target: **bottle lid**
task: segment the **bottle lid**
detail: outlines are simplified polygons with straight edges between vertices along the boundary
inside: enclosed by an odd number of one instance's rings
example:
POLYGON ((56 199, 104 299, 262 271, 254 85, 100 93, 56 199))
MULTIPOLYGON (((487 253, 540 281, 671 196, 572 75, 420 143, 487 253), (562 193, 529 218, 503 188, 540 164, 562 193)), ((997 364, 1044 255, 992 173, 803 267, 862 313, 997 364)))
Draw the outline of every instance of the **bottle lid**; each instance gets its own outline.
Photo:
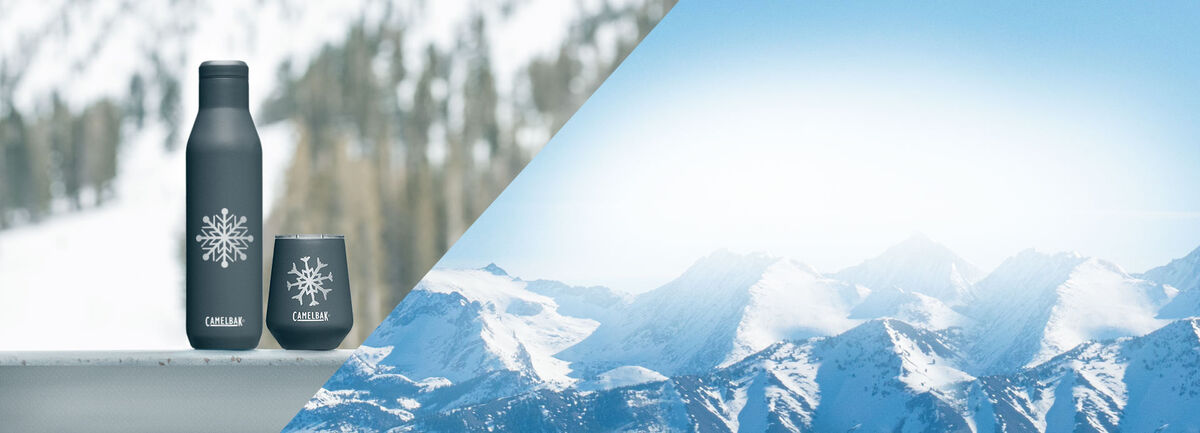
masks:
POLYGON ((287 234, 283 235, 276 235, 274 239, 344 239, 344 235, 330 234, 287 234))
POLYGON ((210 60, 202 63, 199 68, 199 74, 201 79, 208 78, 248 78, 248 66, 244 62, 236 60, 210 60))

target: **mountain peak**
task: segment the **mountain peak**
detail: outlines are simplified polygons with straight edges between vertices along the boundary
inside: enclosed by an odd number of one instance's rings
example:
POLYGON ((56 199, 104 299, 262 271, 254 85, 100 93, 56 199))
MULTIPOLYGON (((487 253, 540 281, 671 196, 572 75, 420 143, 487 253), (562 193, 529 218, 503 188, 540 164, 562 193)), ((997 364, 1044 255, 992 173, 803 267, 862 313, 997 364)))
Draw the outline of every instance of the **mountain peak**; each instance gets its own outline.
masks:
POLYGON ((1200 347, 1200 317, 1192 317, 1184 319, 1176 320, 1140 338, 1146 340, 1159 340, 1170 341, 1184 344, 1190 348, 1200 347))
POLYGON ((1168 284, 1184 292, 1200 290, 1200 246, 1184 257, 1172 260, 1169 264, 1152 269, 1138 276, 1162 284, 1168 284))
POLYGON ((1045 252, 1036 248, 1026 248, 1015 255, 1008 260, 1039 261, 1078 262, 1082 262, 1091 258, 1074 251, 1045 252))
POLYGON ((899 319, 885 317, 868 320, 846 331, 838 336, 853 336, 860 337, 870 335, 886 337, 890 339, 898 335, 905 336, 916 334, 923 331, 899 319))
POLYGON ((847 312, 860 295, 854 286, 822 276, 810 267, 798 262, 761 253, 740 254, 719 250, 696 262, 679 277, 656 289, 638 296, 617 320, 605 322, 582 342, 558 354, 562 359, 573 362, 572 367, 586 376, 608 370, 629 359, 637 359, 639 365, 666 375, 690 374, 737 361, 779 340, 834 335, 855 325, 858 321, 846 318, 847 312))
POLYGON ((758 265, 767 264, 778 260, 778 257, 773 257, 764 252, 738 253, 722 248, 714 251, 708 255, 697 260, 692 266, 694 268, 700 266, 721 266, 723 267, 745 265, 758 265))
POLYGON ((978 321, 971 331, 975 340, 974 352, 980 369, 988 373, 1007 371, 1042 362, 1087 340, 1112 338, 1145 334, 1166 323, 1157 317, 1163 305, 1171 300, 1173 292, 1161 285, 1132 277, 1114 263, 1072 252, 1044 253, 1028 249, 1008 259, 986 278, 974 286, 974 299, 968 310, 978 321))
POLYGON ((902 242, 899 244, 902 245, 908 244, 915 245, 940 245, 931 238, 924 233, 919 231, 914 231, 902 242))
POLYGON ((1066 252, 1048 253, 1032 248, 1028 248, 1005 260, 986 278, 991 279, 1003 276, 1030 274, 1057 279, 1064 279, 1077 267, 1092 259, 1075 252, 1066 252))
MULTIPOLYGON (((955 339, 941 333, 918 327, 901 320, 890 318, 884 318, 867 321, 841 334, 820 340, 817 344, 826 348, 842 347, 837 351, 845 355, 857 355, 863 353, 864 349, 890 352, 896 361, 906 360, 909 362, 899 362, 899 366, 924 365, 937 365, 941 369, 957 363, 961 358, 955 339), (927 362, 934 358, 941 358, 937 361, 927 362)), ((954 367, 940 372, 942 379, 951 381, 970 378, 954 367)), ((940 374, 926 376, 927 370, 916 374, 922 377, 921 382, 927 382, 940 374)), ((925 388, 927 383, 921 383, 918 387, 925 388)), ((862 360, 863 356, 853 356, 862 360)))
POLYGON ((834 274, 836 278, 873 289, 901 289, 924 294, 948 303, 956 303, 961 301, 969 286, 983 276, 983 272, 943 245, 934 241, 918 231, 902 242, 886 249, 882 254, 834 274))
POLYGON ((488 272, 494 275, 501 276, 509 276, 509 274, 503 269, 494 263, 489 263, 488 265, 479 269, 488 272))
POLYGON ((659 291, 669 287, 681 286, 685 287, 714 280, 714 279, 725 280, 731 279, 744 280, 743 286, 747 286, 760 278, 767 268, 782 259, 760 252, 745 254, 735 253, 725 249, 720 249, 696 261, 675 280, 668 284, 655 290, 659 291))

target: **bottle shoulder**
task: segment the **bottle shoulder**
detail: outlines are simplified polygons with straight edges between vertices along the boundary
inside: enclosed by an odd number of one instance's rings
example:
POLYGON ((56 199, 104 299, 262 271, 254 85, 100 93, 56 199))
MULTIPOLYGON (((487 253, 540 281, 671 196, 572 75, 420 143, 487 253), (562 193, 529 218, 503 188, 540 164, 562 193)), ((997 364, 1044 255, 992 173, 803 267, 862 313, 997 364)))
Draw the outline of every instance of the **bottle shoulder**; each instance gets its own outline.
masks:
POLYGON ((187 142, 187 153, 209 150, 231 150, 235 149, 248 150, 254 149, 261 154, 261 142, 249 112, 245 110, 222 108, 200 110, 197 115, 187 142))

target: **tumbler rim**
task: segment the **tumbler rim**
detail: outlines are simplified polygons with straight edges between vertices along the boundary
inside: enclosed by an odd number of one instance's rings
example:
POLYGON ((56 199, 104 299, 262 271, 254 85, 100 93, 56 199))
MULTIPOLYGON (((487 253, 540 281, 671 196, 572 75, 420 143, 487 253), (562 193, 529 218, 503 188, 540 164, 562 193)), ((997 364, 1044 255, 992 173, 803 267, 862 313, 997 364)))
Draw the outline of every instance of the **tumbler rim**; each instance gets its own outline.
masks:
POLYGON ((344 235, 336 234, 284 234, 282 235, 275 235, 275 239, 298 239, 302 240, 323 239, 344 239, 344 235))

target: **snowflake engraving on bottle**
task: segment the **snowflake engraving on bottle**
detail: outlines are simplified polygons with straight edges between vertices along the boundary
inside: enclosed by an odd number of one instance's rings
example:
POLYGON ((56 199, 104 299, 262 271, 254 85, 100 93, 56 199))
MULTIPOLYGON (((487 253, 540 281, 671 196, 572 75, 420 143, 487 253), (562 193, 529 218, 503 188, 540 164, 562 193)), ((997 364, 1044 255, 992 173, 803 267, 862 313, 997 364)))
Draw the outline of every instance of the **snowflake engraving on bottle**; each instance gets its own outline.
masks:
POLYGON ((202 220, 203 224, 201 231, 195 238, 203 250, 202 260, 208 261, 219 262, 222 268, 228 268, 229 263, 247 259, 245 252, 254 241, 254 236, 248 233, 247 218, 230 213, 227 208, 222 208, 219 215, 204 216, 202 220))
POLYGON ((299 269, 294 261, 288 274, 295 275, 295 280, 287 282, 289 292, 294 288, 298 289, 298 293, 292 298, 297 300, 303 307, 304 303, 303 297, 309 296, 311 302, 307 305, 312 306, 320 305, 316 298, 316 294, 320 292, 323 300, 327 299, 327 294, 333 289, 323 287, 326 281, 332 282, 333 278, 331 271, 325 275, 321 275, 319 271, 328 265, 323 263, 320 258, 316 258, 316 267, 310 267, 309 261, 311 257, 302 257, 301 260, 304 265, 304 269, 299 269))

